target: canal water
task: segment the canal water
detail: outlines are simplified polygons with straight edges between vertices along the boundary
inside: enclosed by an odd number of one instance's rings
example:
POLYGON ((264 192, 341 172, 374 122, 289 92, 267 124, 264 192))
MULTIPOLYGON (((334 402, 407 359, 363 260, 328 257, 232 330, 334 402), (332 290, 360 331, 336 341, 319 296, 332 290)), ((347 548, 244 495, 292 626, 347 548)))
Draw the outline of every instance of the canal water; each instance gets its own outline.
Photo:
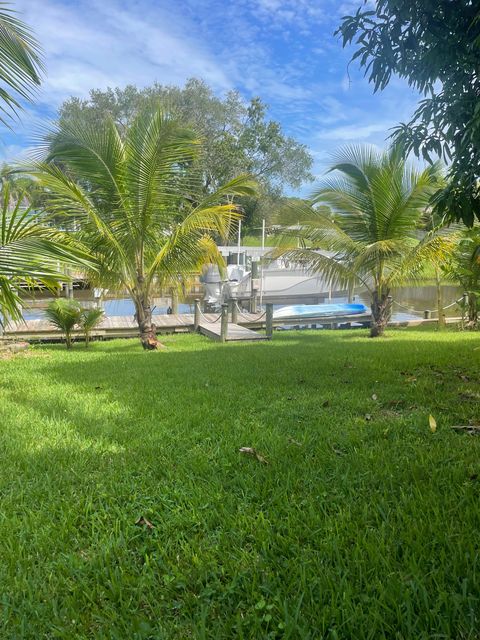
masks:
MULTIPOLYGON (((399 289, 393 292, 393 308, 392 319, 398 321, 422 318, 425 310, 432 310, 432 317, 436 318, 436 288, 432 286, 424 286, 420 287, 407 287, 399 289)), ((111 296, 101 302, 107 316, 133 316, 135 312, 133 302, 127 297, 121 295, 117 297, 111 296)), ((24 309, 24 316, 25 320, 42 318, 44 314, 44 309, 52 298, 48 295, 39 293, 34 299, 25 298, 24 309)), ((462 296, 462 290, 458 287, 445 285, 442 289, 443 306, 451 305, 462 296)), ((91 291, 87 290, 75 290, 74 297, 82 304, 92 306, 96 304, 91 291)), ((170 298, 153 298, 154 311, 154 315, 161 314, 166 314, 171 302, 170 298)), ((194 301, 192 297, 178 304, 179 313, 193 313, 194 307, 194 301)), ((456 303, 445 310, 446 317, 455 317, 461 314, 460 308, 456 303)), ((355 302, 363 303, 368 308, 370 303, 366 292, 355 295, 355 302)), ((347 298, 335 297, 333 302, 347 302, 347 298)), ((274 308, 280 308, 284 305, 274 305, 274 308)), ((291 304, 285 301, 286 305, 291 304)))

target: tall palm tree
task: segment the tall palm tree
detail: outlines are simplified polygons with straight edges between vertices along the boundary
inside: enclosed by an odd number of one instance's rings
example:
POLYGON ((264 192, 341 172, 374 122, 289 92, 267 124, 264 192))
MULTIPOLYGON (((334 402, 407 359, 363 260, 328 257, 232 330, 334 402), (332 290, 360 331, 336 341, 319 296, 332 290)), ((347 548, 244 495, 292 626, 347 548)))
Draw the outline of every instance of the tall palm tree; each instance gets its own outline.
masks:
POLYGON ((300 247, 280 251, 292 259, 304 262, 313 272, 321 272, 331 285, 351 289, 355 286, 362 286, 370 293, 372 314, 371 337, 383 335, 390 313, 390 295, 393 288, 413 279, 421 277, 426 264, 440 262, 451 250, 453 240, 436 229, 427 232, 423 230, 425 212, 440 177, 440 169, 436 164, 420 172, 405 160, 401 148, 395 146, 381 153, 369 146, 353 146, 340 150, 329 170, 332 175, 324 179, 318 190, 312 196, 312 209, 300 211, 298 229, 294 232, 300 242, 300 247))
POLYGON ((40 46, 28 26, 18 19, 16 12, 11 9, 9 3, 0 2, 0 79, 2 86, 0 90, 0 122, 8 126, 11 119, 21 108, 20 99, 31 100, 35 87, 39 86, 43 69, 40 46))
POLYGON ((41 213, 33 211, 22 195, 12 200, 8 184, 5 184, 0 193, 0 323, 4 325, 7 319, 20 320, 22 316, 21 290, 27 287, 42 286, 56 289, 66 278, 62 265, 76 265, 85 268, 94 268, 94 262, 86 251, 82 250, 72 238, 61 232, 47 226, 41 213))
POLYGON ((140 113, 129 127, 120 135, 112 119, 95 125, 79 122, 60 124, 48 138, 45 159, 34 163, 31 171, 47 190, 46 206, 52 214, 65 215, 77 221, 80 236, 98 258, 101 267, 96 279, 104 286, 126 290, 134 303, 143 348, 156 348, 158 344, 152 319, 152 296, 155 290, 197 270, 206 262, 223 262, 213 238, 225 235, 233 219, 239 216, 238 208, 232 201, 233 196, 254 194, 256 185, 247 177, 238 177, 206 197, 201 192, 202 183, 196 162, 201 152, 201 143, 190 130, 183 129, 178 122, 160 109, 140 113))

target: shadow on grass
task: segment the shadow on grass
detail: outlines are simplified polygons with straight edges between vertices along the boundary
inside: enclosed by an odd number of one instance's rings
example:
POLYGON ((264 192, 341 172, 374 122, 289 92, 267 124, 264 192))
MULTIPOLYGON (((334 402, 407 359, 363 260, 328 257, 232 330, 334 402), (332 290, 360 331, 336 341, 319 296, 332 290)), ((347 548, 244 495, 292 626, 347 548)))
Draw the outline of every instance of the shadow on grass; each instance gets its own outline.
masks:
POLYGON ((479 441, 452 434, 444 425, 450 420, 468 420, 475 414, 475 405, 459 398, 459 389, 478 384, 477 357, 468 338, 453 341, 400 334, 374 342, 356 332, 277 333, 271 343, 219 345, 197 336, 164 336, 167 350, 146 354, 136 341, 95 343, 91 351, 41 348, 48 357, 9 363, 2 381, 2 511, 0 544, 8 562, 2 574, 8 637, 47 637, 53 623, 58 637, 205 638, 239 637, 346 638, 399 637, 472 637, 477 626, 478 586, 472 566, 479 527, 477 486, 479 441), (255 447, 269 463, 238 453, 241 446, 255 447), (434 413, 440 427, 435 435, 428 427, 428 413, 434 413), (134 526, 142 514, 155 528, 134 526), (453 370, 461 366, 469 378, 465 383, 453 370))

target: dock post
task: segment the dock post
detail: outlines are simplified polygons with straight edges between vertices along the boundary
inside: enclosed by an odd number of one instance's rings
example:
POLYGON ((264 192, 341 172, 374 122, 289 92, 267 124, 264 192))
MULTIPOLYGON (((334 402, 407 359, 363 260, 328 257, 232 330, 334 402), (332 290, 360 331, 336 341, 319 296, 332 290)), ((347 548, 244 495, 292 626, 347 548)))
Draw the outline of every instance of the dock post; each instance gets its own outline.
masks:
POLYGON ((273 303, 267 303, 266 306, 266 336, 270 339, 272 338, 273 332, 273 303))
POLYGON ((424 319, 430 319, 431 317, 431 310, 425 310, 424 313, 424 319))
POLYGON ((259 291, 255 288, 252 288, 250 302, 250 313, 255 314, 257 313, 257 291, 259 291))
POLYGON ((194 331, 198 331, 199 326, 200 322, 200 301, 197 297, 194 301, 194 331))
POLYGON ((237 302, 235 298, 231 298, 230 302, 231 304, 231 320, 233 324, 237 324, 238 322, 238 309, 237 302))
POLYGON ((171 290, 171 303, 172 315, 174 315, 178 314, 178 295, 177 291, 173 288, 171 290))
POLYGON ((223 302, 221 309, 221 334, 220 336, 221 342, 225 342, 227 338, 228 330, 228 304, 223 302))

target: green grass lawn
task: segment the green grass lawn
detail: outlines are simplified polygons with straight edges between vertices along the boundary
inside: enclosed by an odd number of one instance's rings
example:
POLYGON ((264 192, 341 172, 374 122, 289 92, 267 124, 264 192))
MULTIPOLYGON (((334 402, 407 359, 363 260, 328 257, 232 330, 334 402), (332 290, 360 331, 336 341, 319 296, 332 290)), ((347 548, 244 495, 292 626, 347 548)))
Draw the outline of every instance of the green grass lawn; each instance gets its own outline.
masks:
POLYGON ((276 333, 271 343, 219 345, 197 335, 165 337, 165 352, 143 352, 136 340, 93 344, 89 352, 79 344, 69 353, 61 346, 35 348, 31 353, 0 361, 0 638, 6 639, 267 639, 480 639, 480 437, 458 434, 449 427, 480 420, 480 335, 393 330, 387 338, 373 341, 362 331, 276 333), (268 464, 238 452, 240 447, 255 447, 268 464), (429 430, 429 413, 437 420, 437 432, 429 430), (143 515, 154 527, 135 524, 143 515))

